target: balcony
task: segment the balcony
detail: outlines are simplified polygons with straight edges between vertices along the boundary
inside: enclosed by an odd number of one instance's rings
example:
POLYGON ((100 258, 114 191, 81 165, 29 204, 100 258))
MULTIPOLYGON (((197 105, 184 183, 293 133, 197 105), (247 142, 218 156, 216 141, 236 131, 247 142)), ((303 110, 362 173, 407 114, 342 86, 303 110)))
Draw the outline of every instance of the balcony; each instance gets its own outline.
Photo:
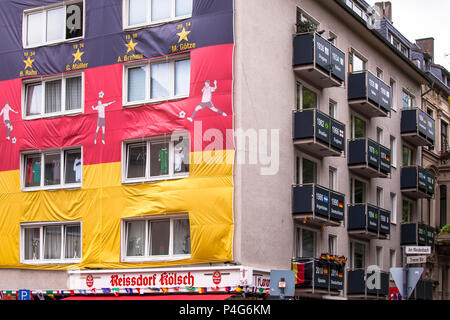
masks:
POLYGON ((368 204, 355 204, 348 207, 347 228, 349 234, 364 239, 386 239, 390 234, 390 212, 375 206, 368 204))
POLYGON ((293 134, 294 144, 301 150, 320 158, 331 156, 340 156, 345 149, 345 125, 323 113, 316 109, 307 109, 300 111, 294 112, 293 117, 293 134))
POLYGON ((450 159, 450 147, 447 142, 443 141, 445 142, 441 142, 441 147, 440 156, 442 160, 446 160, 450 159))
POLYGON ((306 184, 304 185, 297 185, 293 186, 293 194, 292 207, 294 219, 301 219, 319 227, 323 225, 330 226, 339 226, 344 219, 345 207, 345 195, 315 184, 306 184))
POLYGON ((380 274, 380 289, 369 289, 366 283, 366 279, 374 273, 368 273, 363 269, 354 269, 347 271, 347 297, 354 299, 387 299, 389 292, 389 273, 381 271, 380 274))
POLYGON ((301 293, 326 294, 338 295, 344 288, 345 261, 336 257, 337 259, 330 259, 302 258, 293 260, 292 267, 296 274, 296 295, 301 293))
POLYGON ((424 224, 418 223, 408 223, 401 225, 401 236, 400 245, 408 245, 425 246, 429 246, 433 247, 434 243, 434 237, 435 229, 430 226, 424 224))
POLYGON ((294 72, 302 78, 317 87, 323 89, 323 88, 338 87, 342 86, 345 80, 345 54, 329 42, 316 33, 305 33, 295 35, 293 43, 293 49, 294 53, 293 60, 293 64, 294 72))
POLYGON ((417 166, 410 166, 408 167, 403 167, 401 170, 401 190, 403 194, 413 199, 432 198, 434 194, 435 184, 434 186, 435 179, 434 175, 429 171, 421 167, 417 166))
POLYGON ((361 71, 363 72, 349 73, 348 76, 348 100, 349 106, 357 112, 368 118, 377 117, 386 117, 390 111, 391 107, 391 98, 390 94, 391 88, 378 78, 368 71, 361 71))
POLYGON ((423 110, 416 108, 410 109, 402 109, 401 120, 401 135, 404 140, 416 146, 433 146, 435 143, 435 120, 425 112, 423 110))
POLYGON ((372 178, 387 178, 391 170, 391 164, 390 160, 391 156, 391 151, 378 143, 370 139, 361 138, 349 141, 348 150, 348 165, 350 170, 361 176, 369 179, 372 178))

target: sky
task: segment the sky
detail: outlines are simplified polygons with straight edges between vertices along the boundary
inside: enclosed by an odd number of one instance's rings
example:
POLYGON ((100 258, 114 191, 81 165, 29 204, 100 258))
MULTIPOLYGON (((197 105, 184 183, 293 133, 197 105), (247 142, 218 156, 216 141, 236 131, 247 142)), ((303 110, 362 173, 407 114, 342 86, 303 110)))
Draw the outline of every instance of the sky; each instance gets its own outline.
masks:
MULTIPOLYGON (((395 28, 399 30, 410 42, 415 43, 416 39, 432 37, 435 39, 435 55, 434 59, 435 63, 440 64, 450 71, 450 0, 389 0, 392 4, 392 18, 395 28)), ((365 0, 371 5, 382 0, 365 0)))

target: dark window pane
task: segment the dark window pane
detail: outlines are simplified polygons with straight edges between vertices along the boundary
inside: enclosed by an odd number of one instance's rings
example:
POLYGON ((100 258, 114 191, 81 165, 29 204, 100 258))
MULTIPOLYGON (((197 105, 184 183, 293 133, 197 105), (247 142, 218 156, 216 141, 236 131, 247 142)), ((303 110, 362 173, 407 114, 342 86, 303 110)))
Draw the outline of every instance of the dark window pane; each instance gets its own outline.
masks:
POLYGON ((150 255, 168 255, 169 253, 170 228, 170 224, 169 220, 162 220, 150 222, 150 230, 151 228, 150 237, 150 255))

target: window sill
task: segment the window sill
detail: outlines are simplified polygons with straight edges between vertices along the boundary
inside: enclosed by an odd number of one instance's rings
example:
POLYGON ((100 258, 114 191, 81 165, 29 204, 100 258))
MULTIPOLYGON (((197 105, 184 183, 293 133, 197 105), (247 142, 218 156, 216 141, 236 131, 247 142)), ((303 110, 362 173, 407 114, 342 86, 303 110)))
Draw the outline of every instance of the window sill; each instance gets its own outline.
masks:
POLYGON ((189 14, 191 15, 188 15, 177 17, 166 19, 148 23, 147 22, 135 25, 128 26, 124 26, 123 29, 125 31, 131 31, 136 30, 147 27, 154 27, 171 22, 175 22, 191 18, 193 14, 189 14))
POLYGON ((145 257, 128 257, 122 258, 122 262, 143 262, 141 263, 150 262, 167 262, 183 260, 192 258, 190 254, 186 255, 166 256, 145 257))
POLYGON ((175 176, 166 176, 158 177, 150 179, 130 179, 124 180, 123 179, 122 184, 129 185, 147 183, 155 183, 157 182, 173 180, 182 179, 189 177, 189 174, 185 174, 181 175, 182 174, 175 176))
POLYGON ((172 101, 184 99, 189 97, 189 93, 188 95, 177 96, 169 97, 158 99, 145 100, 129 102, 123 102, 123 107, 137 107, 146 104, 155 104, 172 101))
POLYGON ((66 259, 62 260, 58 259, 59 260, 54 260, 48 259, 50 260, 27 260, 21 261, 22 264, 31 265, 59 265, 72 264, 81 263, 81 259, 66 259))
POLYGON ((78 115, 83 114, 83 110, 79 109, 72 111, 61 112, 45 114, 29 116, 24 116, 23 119, 26 120, 46 119, 47 118, 55 118, 65 116, 74 116, 78 115))
POLYGON ((24 49, 27 50, 36 49, 42 47, 48 46, 52 46, 60 44, 75 42, 82 40, 84 40, 84 36, 80 36, 82 37, 78 37, 69 39, 53 41, 45 43, 36 44, 30 45, 24 45, 24 49))
POLYGON ((22 190, 24 192, 46 191, 50 191, 67 190, 77 190, 82 188, 82 184, 80 183, 81 184, 66 185, 60 186, 62 185, 54 186, 50 186, 40 187, 42 186, 36 187, 23 187, 22 190))

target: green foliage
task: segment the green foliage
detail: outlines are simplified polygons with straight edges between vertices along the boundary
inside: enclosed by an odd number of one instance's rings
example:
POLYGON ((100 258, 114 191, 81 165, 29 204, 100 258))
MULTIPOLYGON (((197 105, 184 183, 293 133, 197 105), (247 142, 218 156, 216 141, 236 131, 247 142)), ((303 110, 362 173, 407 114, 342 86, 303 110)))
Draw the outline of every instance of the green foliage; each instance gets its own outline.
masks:
POLYGON ((447 224, 444 226, 442 228, 439 234, 441 235, 446 234, 450 234, 450 223, 448 224, 447 224))
POLYGON ((296 27, 297 25, 297 33, 302 33, 313 32, 317 31, 317 26, 311 22, 309 21, 298 21, 296 27))

